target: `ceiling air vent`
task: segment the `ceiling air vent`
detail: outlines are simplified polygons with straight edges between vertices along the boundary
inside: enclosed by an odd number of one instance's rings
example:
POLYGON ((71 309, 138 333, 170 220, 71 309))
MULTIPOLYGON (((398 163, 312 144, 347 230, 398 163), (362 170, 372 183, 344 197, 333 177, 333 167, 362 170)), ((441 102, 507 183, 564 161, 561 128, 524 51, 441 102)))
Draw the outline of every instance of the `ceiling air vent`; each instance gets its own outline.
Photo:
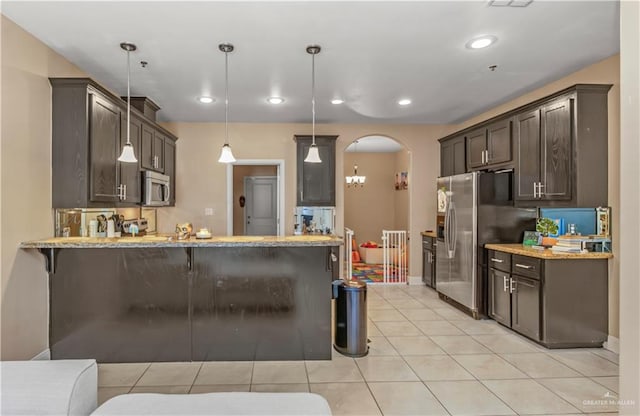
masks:
POLYGON ((525 7, 532 3, 534 1, 532 0, 488 0, 489 6, 502 7, 508 6, 513 7, 525 7))

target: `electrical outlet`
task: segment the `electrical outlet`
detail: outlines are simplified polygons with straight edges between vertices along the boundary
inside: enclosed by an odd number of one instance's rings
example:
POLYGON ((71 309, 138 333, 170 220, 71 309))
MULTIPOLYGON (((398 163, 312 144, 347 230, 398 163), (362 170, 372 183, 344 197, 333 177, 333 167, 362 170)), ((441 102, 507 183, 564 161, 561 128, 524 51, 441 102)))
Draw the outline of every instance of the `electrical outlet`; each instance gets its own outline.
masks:
POLYGON ((204 213, 205 216, 210 216, 214 215, 214 209, 212 208, 205 208, 204 213))

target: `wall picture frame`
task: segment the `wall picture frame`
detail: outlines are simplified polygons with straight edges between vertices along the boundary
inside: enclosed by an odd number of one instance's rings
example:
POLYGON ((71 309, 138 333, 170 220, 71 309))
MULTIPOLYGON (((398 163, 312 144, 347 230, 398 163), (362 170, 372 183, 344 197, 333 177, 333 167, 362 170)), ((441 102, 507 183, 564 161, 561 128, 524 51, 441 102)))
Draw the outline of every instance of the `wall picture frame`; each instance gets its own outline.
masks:
POLYGON ((395 190, 407 190, 408 188, 408 172, 404 171, 406 172, 397 172, 395 175, 395 190))

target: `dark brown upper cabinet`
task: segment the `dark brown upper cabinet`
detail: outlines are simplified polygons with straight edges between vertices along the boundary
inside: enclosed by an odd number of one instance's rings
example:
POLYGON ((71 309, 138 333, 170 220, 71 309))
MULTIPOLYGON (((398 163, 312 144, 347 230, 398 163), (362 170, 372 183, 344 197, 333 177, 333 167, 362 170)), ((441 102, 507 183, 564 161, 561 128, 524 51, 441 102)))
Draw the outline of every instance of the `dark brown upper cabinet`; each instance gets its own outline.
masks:
POLYGON ((512 148, 511 125, 511 119, 497 121, 478 129, 472 131, 467 134, 467 171, 504 167, 512 163, 512 148))
POLYGON ((164 135, 156 129, 149 125, 143 126, 142 141, 141 164, 142 168, 156 171, 162 173, 164 172, 164 155, 165 135, 164 135))
POLYGON ((316 143, 322 163, 306 163, 304 160, 312 143, 312 137, 296 135, 294 138, 296 142, 297 152, 297 206, 335 206, 335 148, 337 136, 315 136, 316 143))
MULTIPOLYGON (((144 137, 150 130, 154 141, 157 136, 162 140, 163 153, 165 140, 173 143, 175 137, 145 117, 141 112, 132 107, 130 126, 131 142, 139 162, 131 164, 117 161, 126 139, 127 122, 126 113, 126 103, 89 78, 51 78, 52 92, 52 202, 53 208, 73 208, 131 206, 141 204, 141 189, 140 168, 145 146, 144 137)), ((164 170, 164 156, 158 165, 164 170)))
POLYGON ((175 172, 176 156, 176 145, 174 141, 170 138, 166 138, 164 145, 164 174, 170 177, 170 185, 169 206, 175 206, 176 188, 176 176, 175 172))
POLYGON ((515 201, 520 206, 561 206, 594 207, 607 205, 608 142, 607 137, 607 95, 610 85, 576 85, 560 95, 538 103, 535 107, 516 115, 514 134, 517 159, 515 174, 515 201))
POLYGON ((441 141, 440 147, 441 151, 441 156, 440 175, 444 177, 459 174, 466 172, 466 159, 465 136, 460 136, 441 141))

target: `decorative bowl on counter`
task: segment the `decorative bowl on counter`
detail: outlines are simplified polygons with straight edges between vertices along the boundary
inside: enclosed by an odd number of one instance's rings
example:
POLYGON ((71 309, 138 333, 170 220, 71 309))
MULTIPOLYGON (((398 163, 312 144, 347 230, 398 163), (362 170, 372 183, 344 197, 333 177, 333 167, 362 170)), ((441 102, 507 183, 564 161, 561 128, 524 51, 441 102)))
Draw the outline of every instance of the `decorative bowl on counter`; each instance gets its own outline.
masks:
POLYGON ((196 232, 196 238, 201 239, 207 239, 212 238, 212 235, 207 228, 201 228, 200 230, 196 232))

